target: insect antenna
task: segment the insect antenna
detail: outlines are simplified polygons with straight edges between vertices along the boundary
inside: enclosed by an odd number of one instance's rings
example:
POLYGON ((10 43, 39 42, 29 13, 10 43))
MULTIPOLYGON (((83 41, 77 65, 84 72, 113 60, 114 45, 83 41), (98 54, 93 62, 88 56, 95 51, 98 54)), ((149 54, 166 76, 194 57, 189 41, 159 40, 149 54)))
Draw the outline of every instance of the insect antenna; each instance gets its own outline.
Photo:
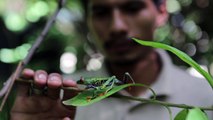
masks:
POLYGON ((124 83, 128 83, 126 82, 130 79, 134 85, 135 83, 135 82, 131 76, 128 72, 125 72, 124 76, 123 77, 124 83))

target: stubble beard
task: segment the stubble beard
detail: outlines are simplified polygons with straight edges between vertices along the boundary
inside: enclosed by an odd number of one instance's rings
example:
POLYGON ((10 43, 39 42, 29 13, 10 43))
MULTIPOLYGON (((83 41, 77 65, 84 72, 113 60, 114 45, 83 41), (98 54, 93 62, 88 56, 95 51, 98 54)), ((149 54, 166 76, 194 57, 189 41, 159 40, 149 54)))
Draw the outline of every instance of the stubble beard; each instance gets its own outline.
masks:
POLYGON ((109 57, 108 59, 106 56, 106 61, 111 64, 122 67, 128 66, 132 66, 138 63, 139 62, 144 61, 147 57, 153 50, 153 49, 148 47, 144 50, 140 50, 142 51, 135 54, 131 53, 127 54, 124 53, 120 55, 119 56, 119 53, 117 57, 112 59, 112 58, 109 57))

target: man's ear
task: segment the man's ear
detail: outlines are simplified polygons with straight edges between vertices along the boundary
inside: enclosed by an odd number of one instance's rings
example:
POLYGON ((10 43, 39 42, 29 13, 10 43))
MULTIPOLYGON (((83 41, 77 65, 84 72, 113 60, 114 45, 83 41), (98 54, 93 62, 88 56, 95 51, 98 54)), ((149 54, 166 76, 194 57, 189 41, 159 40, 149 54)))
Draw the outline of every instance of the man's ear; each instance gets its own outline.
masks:
POLYGON ((157 28, 158 27, 162 26, 167 22, 169 15, 166 8, 166 0, 163 1, 165 2, 161 3, 161 4, 158 8, 158 13, 156 21, 157 28))

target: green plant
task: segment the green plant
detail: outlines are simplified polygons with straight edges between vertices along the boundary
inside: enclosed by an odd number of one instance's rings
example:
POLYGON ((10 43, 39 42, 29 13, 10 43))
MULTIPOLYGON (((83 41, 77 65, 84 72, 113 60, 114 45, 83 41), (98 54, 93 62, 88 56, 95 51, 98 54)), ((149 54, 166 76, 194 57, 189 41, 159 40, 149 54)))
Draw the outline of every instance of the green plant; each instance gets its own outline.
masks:
MULTIPOLYGON (((68 100, 62 102, 66 105, 83 106, 92 104, 112 95, 117 92, 125 88, 132 86, 140 86, 149 88, 153 93, 155 97, 155 95, 155 93, 152 89, 145 85, 141 84, 114 84, 116 80, 118 83, 119 79, 118 81, 115 76, 111 76, 113 77, 105 78, 100 78, 86 79, 89 81, 82 83, 88 86, 93 86, 92 89, 87 89, 84 91, 80 93, 75 97, 68 100), (90 97, 93 96, 92 99, 88 99, 88 97, 92 98, 90 97), (100 93, 105 93, 101 95, 100 94, 100 93)), ((183 110, 178 113, 175 118, 175 120, 208 120, 207 116, 203 110, 213 110, 213 108, 210 107, 208 108, 193 106, 184 105, 180 104, 169 103, 156 100, 155 98, 151 99, 137 98, 128 96, 118 95, 114 95, 113 97, 124 99, 134 100, 138 101, 151 103, 155 104, 159 104, 165 106, 168 110, 170 115, 170 119, 172 120, 172 117, 170 107, 174 107, 183 108, 183 110)), ((204 70, 192 59, 186 54, 179 50, 171 46, 164 44, 155 42, 139 40, 140 39, 133 38, 133 40, 142 45, 158 48, 159 48, 170 51, 176 55, 182 60, 194 68, 205 77, 208 82, 211 86, 213 89, 213 80, 210 74, 208 73, 204 70)))
MULTIPOLYGON (((116 76, 111 76, 113 77, 98 78, 92 77, 94 78, 85 78, 84 80, 80 79, 77 83, 80 83, 86 86, 86 89, 82 92, 73 98, 67 100, 62 102, 66 105, 81 106, 91 105, 89 104, 91 104, 99 101, 121 90, 128 87, 135 86, 145 87, 149 89, 150 89, 153 94, 153 98, 154 100, 156 95, 154 91, 149 87, 143 84, 136 84, 135 85, 134 80, 132 84, 126 84, 116 78, 116 76)), ((124 74, 130 77, 128 78, 131 78, 132 77, 128 75, 130 74, 124 74)))

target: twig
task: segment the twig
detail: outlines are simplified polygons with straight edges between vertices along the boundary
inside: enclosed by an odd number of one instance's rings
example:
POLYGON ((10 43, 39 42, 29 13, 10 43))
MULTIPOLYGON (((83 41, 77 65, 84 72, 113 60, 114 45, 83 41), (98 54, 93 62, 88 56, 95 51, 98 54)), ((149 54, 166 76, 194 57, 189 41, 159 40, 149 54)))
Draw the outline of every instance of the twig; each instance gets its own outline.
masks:
POLYGON ((118 94, 114 94, 116 95, 112 95, 112 97, 125 99, 137 101, 147 103, 157 104, 169 107, 184 108, 188 109, 195 108, 195 107, 199 108, 203 110, 206 110, 213 111, 213 107, 201 107, 193 106, 182 104, 177 104, 166 102, 156 100, 150 99, 140 98, 136 97, 126 96, 118 94))
POLYGON ((26 65, 28 64, 35 52, 43 41, 50 28, 54 22, 60 10, 63 6, 65 2, 65 0, 59 0, 57 9, 56 10, 52 17, 49 19, 40 35, 38 37, 25 58, 22 62, 20 62, 21 64, 17 67, 15 72, 14 73, 16 74, 12 74, 9 78, 5 83, 3 87, 0 92, 0 99, 3 95, 4 97, 0 107, 0 112, 1 112, 9 94, 16 78, 18 78, 26 65))
MULTIPOLYGON (((203 110, 213 111, 213 107, 205 107, 193 106, 182 104, 178 104, 166 102, 152 99, 148 99, 135 97, 131 96, 126 96, 118 94, 115 94, 110 97, 112 97, 121 99, 125 99, 130 100, 137 101, 145 103, 157 104, 162 105, 166 107, 170 107, 183 108, 187 109, 196 108, 194 107, 199 108, 203 110)), ((85 91, 87 89, 82 89, 74 87, 63 87, 62 85, 61 89, 66 90, 81 92, 85 91)), ((19 78, 15 80, 17 81, 16 82, 20 83, 21 84, 25 83, 28 84, 30 84, 34 81, 32 80, 26 80, 19 78)))
MULTIPOLYGON (((177 104, 166 102, 161 101, 152 99, 138 98, 139 97, 126 96, 118 94, 115 94, 110 97, 112 97, 121 99, 125 99, 137 101, 145 103, 149 103, 162 105, 168 107, 186 108, 187 109, 195 108, 195 107, 199 108, 203 110, 207 110, 212 111, 213 109, 213 107, 201 107, 193 106, 182 104, 177 104)), ((61 89, 66 90, 81 92, 85 91, 87 89, 82 89, 74 87, 63 87, 62 85, 61 89)), ((19 78, 15 80, 17 81, 15 82, 22 83, 30 84, 34 81, 32 80, 26 80, 19 78)))
POLYGON ((19 74, 21 71, 21 69, 20 69, 23 64, 21 63, 23 62, 20 62, 17 67, 14 73, 11 77, 10 82, 8 86, 7 90, 3 99, 0 107, 0 110, 1 112, 5 103, 12 88, 16 78, 19 74))

